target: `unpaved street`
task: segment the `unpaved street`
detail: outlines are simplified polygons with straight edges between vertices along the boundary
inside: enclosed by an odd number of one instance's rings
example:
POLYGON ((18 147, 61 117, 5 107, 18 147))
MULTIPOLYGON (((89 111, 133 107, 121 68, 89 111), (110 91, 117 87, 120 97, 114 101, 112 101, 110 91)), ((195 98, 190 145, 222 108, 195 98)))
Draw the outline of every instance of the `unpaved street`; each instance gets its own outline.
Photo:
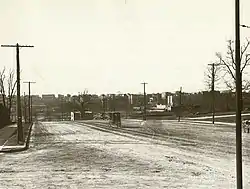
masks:
MULTIPOLYGON (((77 123, 65 122, 48 122, 46 123, 38 123, 34 125, 31 138, 30 149, 24 152, 9 154, 0 154, 0 188, 116 188, 206 188, 235 188, 235 174, 234 135, 234 130, 230 128, 223 129, 222 127, 213 128, 206 125, 182 122, 183 123, 167 122, 157 126, 158 130, 173 133, 166 141, 127 134, 120 135, 119 132, 104 132, 93 128, 94 122, 81 122, 77 123), (185 145, 177 142, 178 136, 183 139, 178 141, 186 141, 185 145), (188 140, 190 140, 191 145, 188 145, 188 140)), ((244 188, 250 188, 250 165, 247 142, 250 135, 243 134, 244 158, 244 188)), ((137 123, 128 121, 127 125, 137 123)))

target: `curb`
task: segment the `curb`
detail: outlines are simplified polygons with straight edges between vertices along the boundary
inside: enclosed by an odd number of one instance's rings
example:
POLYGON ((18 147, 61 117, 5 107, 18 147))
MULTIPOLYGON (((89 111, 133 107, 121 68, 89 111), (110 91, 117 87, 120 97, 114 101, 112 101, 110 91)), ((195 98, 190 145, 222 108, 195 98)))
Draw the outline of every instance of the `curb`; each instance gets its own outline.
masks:
MULTIPOLYGON (((29 144, 31 135, 32 128, 34 123, 32 123, 29 128, 28 134, 25 141, 25 146, 21 148, 20 148, 5 150, 0 151, 0 152, 5 153, 11 153, 24 151, 28 149, 29 148, 29 144)), ((13 136, 17 131, 12 135, 13 136)))

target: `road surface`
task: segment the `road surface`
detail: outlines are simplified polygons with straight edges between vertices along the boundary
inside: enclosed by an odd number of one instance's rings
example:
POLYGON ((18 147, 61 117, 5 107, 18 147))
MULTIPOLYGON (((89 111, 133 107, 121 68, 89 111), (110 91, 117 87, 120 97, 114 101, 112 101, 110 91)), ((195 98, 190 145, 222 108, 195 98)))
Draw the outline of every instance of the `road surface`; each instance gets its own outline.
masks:
MULTIPOLYGON (((189 118, 187 119, 194 120, 200 120, 205 119, 212 118, 212 116, 200 116, 202 117, 197 117, 189 118)), ((232 117, 236 117, 236 115, 235 114, 231 114, 229 115, 216 115, 213 117, 218 118, 223 118, 232 117)), ((249 116, 250 114, 250 113, 243 113, 241 114, 243 118, 243 116, 249 116)))
MULTIPOLYGON (((95 188, 163 188, 207 188, 215 189, 235 188, 235 172, 234 135, 234 130, 228 127, 222 128, 222 126, 215 127, 204 125, 185 122, 180 123, 174 122, 164 122, 147 130, 164 131, 169 133, 169 137, 164 140, 160 140, 156 137, 144 137, 129 133, 105 130, 101 131, 96 128, 99 123, 93 122, 45 122, 35 124, 33 128, 30 146, 30 149, 22 153, 8 154, 0 154, 0 188, 95 188)), ((250 135, 243 134, 244 156, 244 188, 250 188, 250 165, 247 142, 250 135)), ((137 122, 127 121, 127 130, 132 130, 136 128, 132 128, 137 122)))

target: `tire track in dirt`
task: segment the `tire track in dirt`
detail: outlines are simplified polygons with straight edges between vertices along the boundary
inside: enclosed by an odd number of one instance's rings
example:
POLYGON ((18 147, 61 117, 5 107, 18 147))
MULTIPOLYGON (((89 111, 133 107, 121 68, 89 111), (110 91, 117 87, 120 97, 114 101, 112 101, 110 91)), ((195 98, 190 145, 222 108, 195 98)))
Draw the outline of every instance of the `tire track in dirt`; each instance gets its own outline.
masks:
MULTIPOLYGON (((194 139, 172 136, 171 136, 164 134, 156 133, 153 135, 150 133, 142 129, 141 131, 121 128, 111 127, 106 124, 102 122, 94 121, 96 122, 83 121, 79 121, 81 122, 70 123, 73 124, 83 124, 86 126, 91 127, 94 129, 119 135, 136 139, 137 136, 144 137, 151 140, 152 143, 157 144, 165 145, 169 145, 180 148, 180 149, 189 150, 201 153, 208 153, 208 152, 212 155, 216 154, 223 157, 224 156, 230 154, 235 154, 235 145, 232 145, 232 141, 231 140, 229 144, 228 141, 220 140, 220 139, 217 141, 215 140, 211 142, 200 140, 202 139, 194 139), (163 140, 164 144, 160 142, 162 142, 163 140)), ((250 152, 250 148, 247 146, 243 146, 243 156, 247 157, 248 159, 250 152)), ((185 126, 188 123, 184 123, 185 126)), ((217 138, 219 138, 218 135, 217 138)), ((203 125, 202 128, 204 127, 203 125)))

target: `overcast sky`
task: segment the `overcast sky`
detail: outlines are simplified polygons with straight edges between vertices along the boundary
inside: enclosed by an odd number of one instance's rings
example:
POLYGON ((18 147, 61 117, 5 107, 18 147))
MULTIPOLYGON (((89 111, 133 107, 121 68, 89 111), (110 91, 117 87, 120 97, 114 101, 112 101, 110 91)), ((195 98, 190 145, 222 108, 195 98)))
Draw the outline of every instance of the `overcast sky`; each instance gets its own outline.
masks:
MULTIPOLYGON (((15 43, 34 45, 35 48, 24 48, 20 49, 21 77, 22 81, 33 81, 37 83, 32 85, 32 92, 38 94, 53 93, 70 94, 82 92, 86 89, 91 93, 115 93, 119 91, 123 93, 128 92, 137 93, 143 91, 143 87, 140 83, 144 81, 148 83, 147 92, 177 91, 181 85, 184 91, 195 92, 205 89, 204 82, 204 73, 206 65, 216 60, 215 52, 226 52, 226 40, 234 38, 234 0, 125 0, 110 0, 0 0, 0 21, 1 27, 0 44, 17 44, 15 43)), ((4 67, 16 69, 15 48, 0 48, 0 70, 4 67)), ((250 25, 250 0, 241 0, 241 24, 250 25)), ((250 29, 241 28, 241 38, 250 37, 250 29)), ((22 92, 27 91, 28 87, 25 83, 21 85, 22 92)))

